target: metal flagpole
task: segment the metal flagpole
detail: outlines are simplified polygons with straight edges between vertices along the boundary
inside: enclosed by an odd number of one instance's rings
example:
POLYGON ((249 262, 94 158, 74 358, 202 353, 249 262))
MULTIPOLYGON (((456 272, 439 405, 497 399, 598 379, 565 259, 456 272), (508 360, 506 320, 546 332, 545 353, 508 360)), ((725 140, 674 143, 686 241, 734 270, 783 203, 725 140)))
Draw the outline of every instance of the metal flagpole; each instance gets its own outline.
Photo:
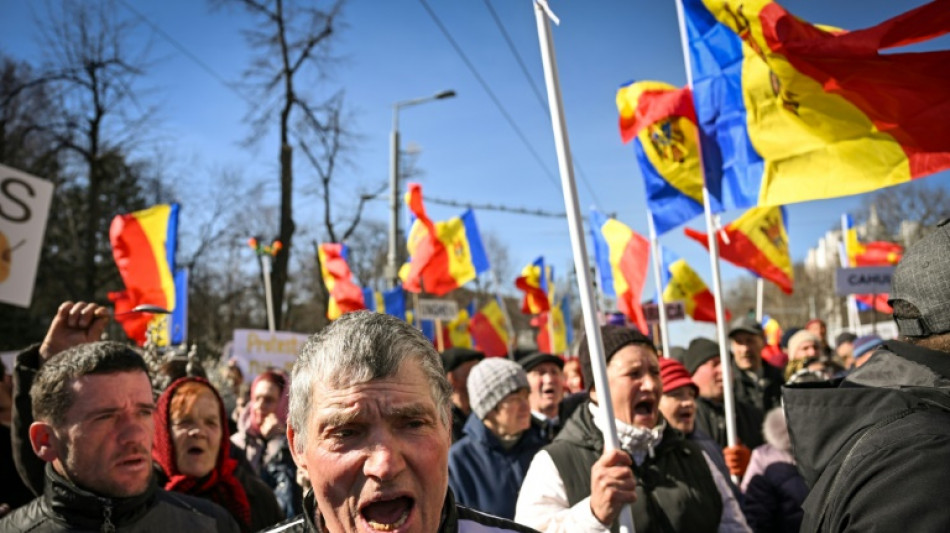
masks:
MULTIPOLYGON (((860 316, 858 312, 856 298, 854 294, 847 295, 847 301, 849 326, 856 335, 861 327, 860 316)), ((850 258, 848 252, 848 230, 847 215, 843 213, 841 218, 842 228, 842 245, 839 251, 839 257, 842 267, 850 267, 850 258)))
POLYGON ((648 211, 648 222, 653 260, 653 268, 656 288, 661 342, 664 357, 670 357, 668 325, 662 284, 661 267, 662 260, 661 251, 656 232, 652 213, 648 211))
POLYGON ((275 330, 275 325, 272 294, 271 277, 271 256, 268 254, 259 254, 263 275, 265 290, 265 300, 268 328, 272 334, 275 330))
MULTIPOLYGON (((605 451, 620 448, 607 377, 604 345, 597 319, 591 279, 580 211, 578 205, 578 197, 564 116, 555 54, 551 32, 549 17, 556 19, 544 0, 535 0, 534 4, 549 106, 565 205, 567 214, 575 267, 579 277, 579 290, 586 332, 588 337, 595 388, 602 399, 599 411, 602 418, 605 451)), ((621 532, 631 533, 635 531, 631 507, 625 504, 618 519, 621 532)))
POLYGON ((762 277, 758 277, 756 284, 756 321, 760 324, 762 323, 764 315, 764 280, 762 277))
MULTIPOLYGON (((727 445, 731 447, 737 445, 735 413, 735 404, 732 375, 732 368, 731 359, 726 344, 725 318, 722 298, 719 262, 718 229, 713 220, 708 187, 705 178, 705 171, 702 161, 702 143, 701 136, 697 140, 699 144, 700 167, 703 174, 703 189, 704 209, 708 235, 708 241, 712 273, 717 329, 717 338, 719 345, 724 397, 724 411, 727 434, 727 445)), ((678 18, 682 48, 688 85, 691 91, 693 86, 690 55, 682 0, 676 0, 678 18)))

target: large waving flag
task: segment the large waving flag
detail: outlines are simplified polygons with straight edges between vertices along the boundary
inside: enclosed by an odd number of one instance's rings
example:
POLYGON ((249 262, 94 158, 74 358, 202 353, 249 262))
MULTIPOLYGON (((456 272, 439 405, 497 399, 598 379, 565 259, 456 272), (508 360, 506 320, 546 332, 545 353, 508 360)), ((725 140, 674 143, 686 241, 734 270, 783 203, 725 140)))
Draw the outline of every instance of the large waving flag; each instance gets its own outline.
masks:
POLYGON ((558 305, 553 306, 550 311, 542 313, 532 320, 532 325, 538 327, 537 342, 539 351, 554 354, 564 354, 568 352, 573 341, 573 326, 571 322, 571 317, 568 297, 561 297, 558 305), (553 345, 551 341, 552 331, 554 340, 553 345))
POLYGON ((703 212, 703 177, 700 167, 698 132, 691 94, 688 88, 679 89, 663 82, 643 81, 625 85, 618 90, 616 99, 620 120, 620 131, 624 144, 633 139, 636 156, 645 182, 647 205, 652 215, 657 234, 661 234, 688 221, 703 212))
POLYGON ((650 249, 648 240, 617 220, 608 217, 593 209, 590 215, 590 225, 594 245, 595 259, 601 279, 601 285, 605 295, 616 297, 619 310, 643 332, 649 331, 640 300, 647 273, 650 249))
POLYGON ((950 82, 950 51, 881 54, 882 50, 930 39, 950 31, 950 12, 945 1, 935 1, 861 31, 846 32, 822 29, 787 13, 779 4, 765 0, 683 0, 691 59, 696 114, 703 135, 717 142, 702 146, 708 187, 725 209, 784 204, 851 195, 900 184, 950 167, 950 100, 946 95, 950 82))
POLYGON ((469 327, 476 349, 482 352, 489 357, 503 356, 507 354, 510 339, 505 316, 500 303, 497 298, 492 298, 479 308, 471 317, 469 327))
POLYGON ((326 315, 329 320, 335 320, 345 313, 366 308, 362 289, 352 281, 352 273, 347 262, 347 245, 340 243, 324 243, 319 246, 319 256, 321 267, 321 274, 329 294, 329 301, 326 315))
POLYGON ((406 303, 404 291, 401 285, 382 292, 367 288, 362 288, 364 301, 367 310, 393 315, 406 321, 406 303))
POLYGON ((145 343, 149 322, 162 327, 156 329, 156 344, 167 345, 170 339, 167 316, 138 313, 123 314, 137 306, 145 304, 154 305, 174 312, 176 307, 176 287, 173 275, 176 250, 179 204, 162 204, 128 214, 117 215, 111 222, 109 236, 114 258, 125 287, 124 291, 108 293, 109 299, 115 303, 116 320, 121 323, 128 337, 141 346, 145 343))
POLYGON ((515 281, 515 286, 524 292, 521 309, 524 314, 537 314, 550 310, 549 291, 550 267, 545 267, 543 256, 537 258, 530 264, 524 267, 521 274, 515 281))
MULTIPOLYGON (((664 302, 683 301, 686 314, 696 321, 716 322, 714 297, 703 280, 684 260, 665 248, 662 248, 662 258, 661 281, 663 288, 662 295, 664 302)), ((729 320, 728 311, 726 320, 729 320)))
MULTIPOLYGON (((791 294, 793 290, 793 267, 789 251, 787 230, 788 222, 786 210, 782 207, 762 207, 749 210, 718 233, 719 249, 721 258, 740 267, 748 269, 757 275, 776 284, 784 293, 791 294)), ((698 242, 708 249, 708 234, 689 228, 684 228, 685 234, 698 242)))
POLYGON ((461 216, 440 222, 434 222, 427 216, 423 203, 421 184, 410 184, 406 200, 415 219, 410 230, 407 247, 411 258, 407 268, 400 272, 406 290, 417 293, 423 290, 436 295, 444 295, 472 280, 490 268, 473 212, 469 208, 461 216))

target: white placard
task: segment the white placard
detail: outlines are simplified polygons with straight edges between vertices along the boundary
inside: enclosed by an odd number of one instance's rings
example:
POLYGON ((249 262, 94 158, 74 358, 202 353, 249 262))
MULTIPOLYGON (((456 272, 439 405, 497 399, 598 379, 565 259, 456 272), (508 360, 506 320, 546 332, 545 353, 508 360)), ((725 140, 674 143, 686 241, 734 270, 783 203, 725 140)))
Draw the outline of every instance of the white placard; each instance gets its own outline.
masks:
POLYGON ((838 268, 836 272, 836 291, 838 295, 861 294, 881 294, 890 292, 891 280, 895 267, 891 266, 882 266, 878 267, 838 268))
POLYGON ((234 339, 231 349, 231 357, 235 359, 244 374, 245 381, 250 382, 254 377, 270 367, 282 369, 289 375, 297 355, 307 339, 308 335, 290 332, 261 330, 235 329, 234 334, 234 339))
POLYGON ((22 307, 30 306, 53 190, 51 182, 0 164, 0 301, 22 307))
POLYGON ((458 313, 458 306, 456 302, 452 300, 424 299, 419 299, 417 309, 418 318, 420 319, 449 321, 455 319, 458 313))

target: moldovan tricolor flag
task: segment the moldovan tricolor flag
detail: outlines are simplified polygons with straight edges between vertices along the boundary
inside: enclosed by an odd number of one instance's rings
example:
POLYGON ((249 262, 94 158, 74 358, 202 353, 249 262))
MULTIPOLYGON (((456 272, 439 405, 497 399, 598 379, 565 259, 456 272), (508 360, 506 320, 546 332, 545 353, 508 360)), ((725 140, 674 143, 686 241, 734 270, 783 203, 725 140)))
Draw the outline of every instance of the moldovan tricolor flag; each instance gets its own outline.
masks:
POLYGON ((358 310, 366 309, 363 292, 361 288, 352 281, 352 273, 347 262, 348 247, 341 243, 324 243, 319 246, 319 255, 322 278, 329 294, 329 301, 326 315, 329 320, 335 320, 345 313, 358 310))
POLYGON ((410 229, 407 246, 411 261, 400 273, 405 290, 417 293, 423 291, 437 295, 443 295, 475 279, 477 275, 488 270, 490 265, 481 240, 474 214, 469 208, 462 215, 442 222, 433 222, 426 213, 423 203, 421 184, 411 184, 405 199, 415 219, 410 229))
MULTIPOLYGON (((687 264, 685 260, 676 256, 673 252, 661 247, 662 257, 661 281, 663 288, 662 296, 664 302, 683 301, 686 314, 696 321, 716 322, 714 297, 701 277, 687 264)), ((729 312, 725 318, 729 320, 729 312)))
POLYGON ((647 205, 652 215, 656 231, 659 235, 690 220, 703 212, 703 177, 700 166, 698 131, 691 93, 688 88, 679 89, 666 83, 653 81, 640 81, 621 86, 616 96, 621 136, 624 143, 632 141, 646 189, 647 205))
POLYGON ((475 348, 489 357, 503 356, 508 354, 509 336, 505 316, 497 297, 493 297, 474 313, 468 325, 475 344, 475 348))
POLYGON ((590 225, 594 246, 595 258, 601 281, 601 287, 606 296, 616 296, 618 309, 644 333, 649 331, 640 301, 640 297, 646 280, 650 249, 648 240, 617 220, 605 216, 596 210, 592 210, 590 216, 590 225))
MULTIPOLYGON (((845 246, 850 267, 863 266, 889 266, 896 265, 902 257, 903 247, 898 244, 884 241, 874 241, 867 243, 861 243, 858 238, 856 229, 851 216, 846 214, 846 225, 845 246)), ((890 294, 885 293, 876 295, 866 294, 854 295, 860 311, 874 309, 880 312, 890 314, 894 312, 888 302, 890 294)))
POLYGON ((149 323, 162 324, 163 331, 157 331, 156 345, 167 345, 170 339, 167 317, 142 313, 122 314, 138 306, 148 303, 174 312, 176 305, 176 288, 173 273, 177 246, 178 204, 162 204, 128 214, 118 215, 111 222, 109 236, 114 258, 125 287, 124 291, 109 293, 108 297, 115 305, 115 319, 121 323, 128 337, 140 345, 144 344, 149 323))
POLYGON ((515 281, 515 286, 524 292, 521 309, 523 314, 537 314, 550 310, 549 289, 550 267, 545 267, 543 256, 537 258, 530 264, 524 267, 521 274, 515 281))
MULTIPOLYGON (((794 274, 788 246, 787 223, 787 213, 783 207, 765 207, 753 208, 718 232, 719 250, 721 258, 737 266, 748 269, 755 274, 775 284, 786 294, 792 294, 794 274)), ((684 228, 684 233, 708 249, 708 234, 689 228, 684 228)))
POLYGON ((446 348, 452 347, 469 348, 473 348, 473 338, 470 331, 470 318, 473 311, 471 303, 466 307, 460 307, 456 316, 453 320, 447 322, 444 326, 443 342, 446 348))
POLYGON ((950 80, 950 50, 890 53, 885 50, 931 39, 950 31, 950 12, 945 1, 931 2, 866 29, 855 31, 825 30, 790 14, 777 3, 764 0, 683 0, 692 70, 694 106, 704 141, 703 154, 707 187, 726 209, 785 204, 852 195, 899 184, 950 168, 950 99, 946 98, 950 80))
POLYGON ((540 352, 555 354, 564 354, 568 352, 573 341, 573 328, 571 321, 569 298, 561 297, 559 305, 552 307, 550 311, 541 314, 532 320, 532 324, 539 328, 536 340, 540 352), (550 341, 552 329, 554 340, 553 346, 550 341), (547 313, 551 313, 550 322, 547 313))
POLYGON ((406 321, 406 305, 405 294, 401 284, 391 289, 382 292, 367 288, 363 288, 364 302, 368 310, 392 315, 406 321))

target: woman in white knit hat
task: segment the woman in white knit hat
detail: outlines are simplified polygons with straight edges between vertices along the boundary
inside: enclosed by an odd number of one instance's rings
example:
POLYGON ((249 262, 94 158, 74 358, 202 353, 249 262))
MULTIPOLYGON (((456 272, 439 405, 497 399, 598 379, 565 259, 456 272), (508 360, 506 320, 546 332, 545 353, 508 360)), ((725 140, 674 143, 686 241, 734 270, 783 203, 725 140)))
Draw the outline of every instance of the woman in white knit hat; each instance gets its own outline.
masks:
POLYGON ((531 424, 531 413, 528 399, 529 385, 525 371, 518 363, 502 358, 487 358, 473 367, 467 381, 470 405, 474 416, 469 417, 464 428, 465 436, 452 446, 449 453, 449 483, 458 503, 491 514, 510 519, 514 517, 515 504, 526 471, 534 455, 546 442, 531 424))

